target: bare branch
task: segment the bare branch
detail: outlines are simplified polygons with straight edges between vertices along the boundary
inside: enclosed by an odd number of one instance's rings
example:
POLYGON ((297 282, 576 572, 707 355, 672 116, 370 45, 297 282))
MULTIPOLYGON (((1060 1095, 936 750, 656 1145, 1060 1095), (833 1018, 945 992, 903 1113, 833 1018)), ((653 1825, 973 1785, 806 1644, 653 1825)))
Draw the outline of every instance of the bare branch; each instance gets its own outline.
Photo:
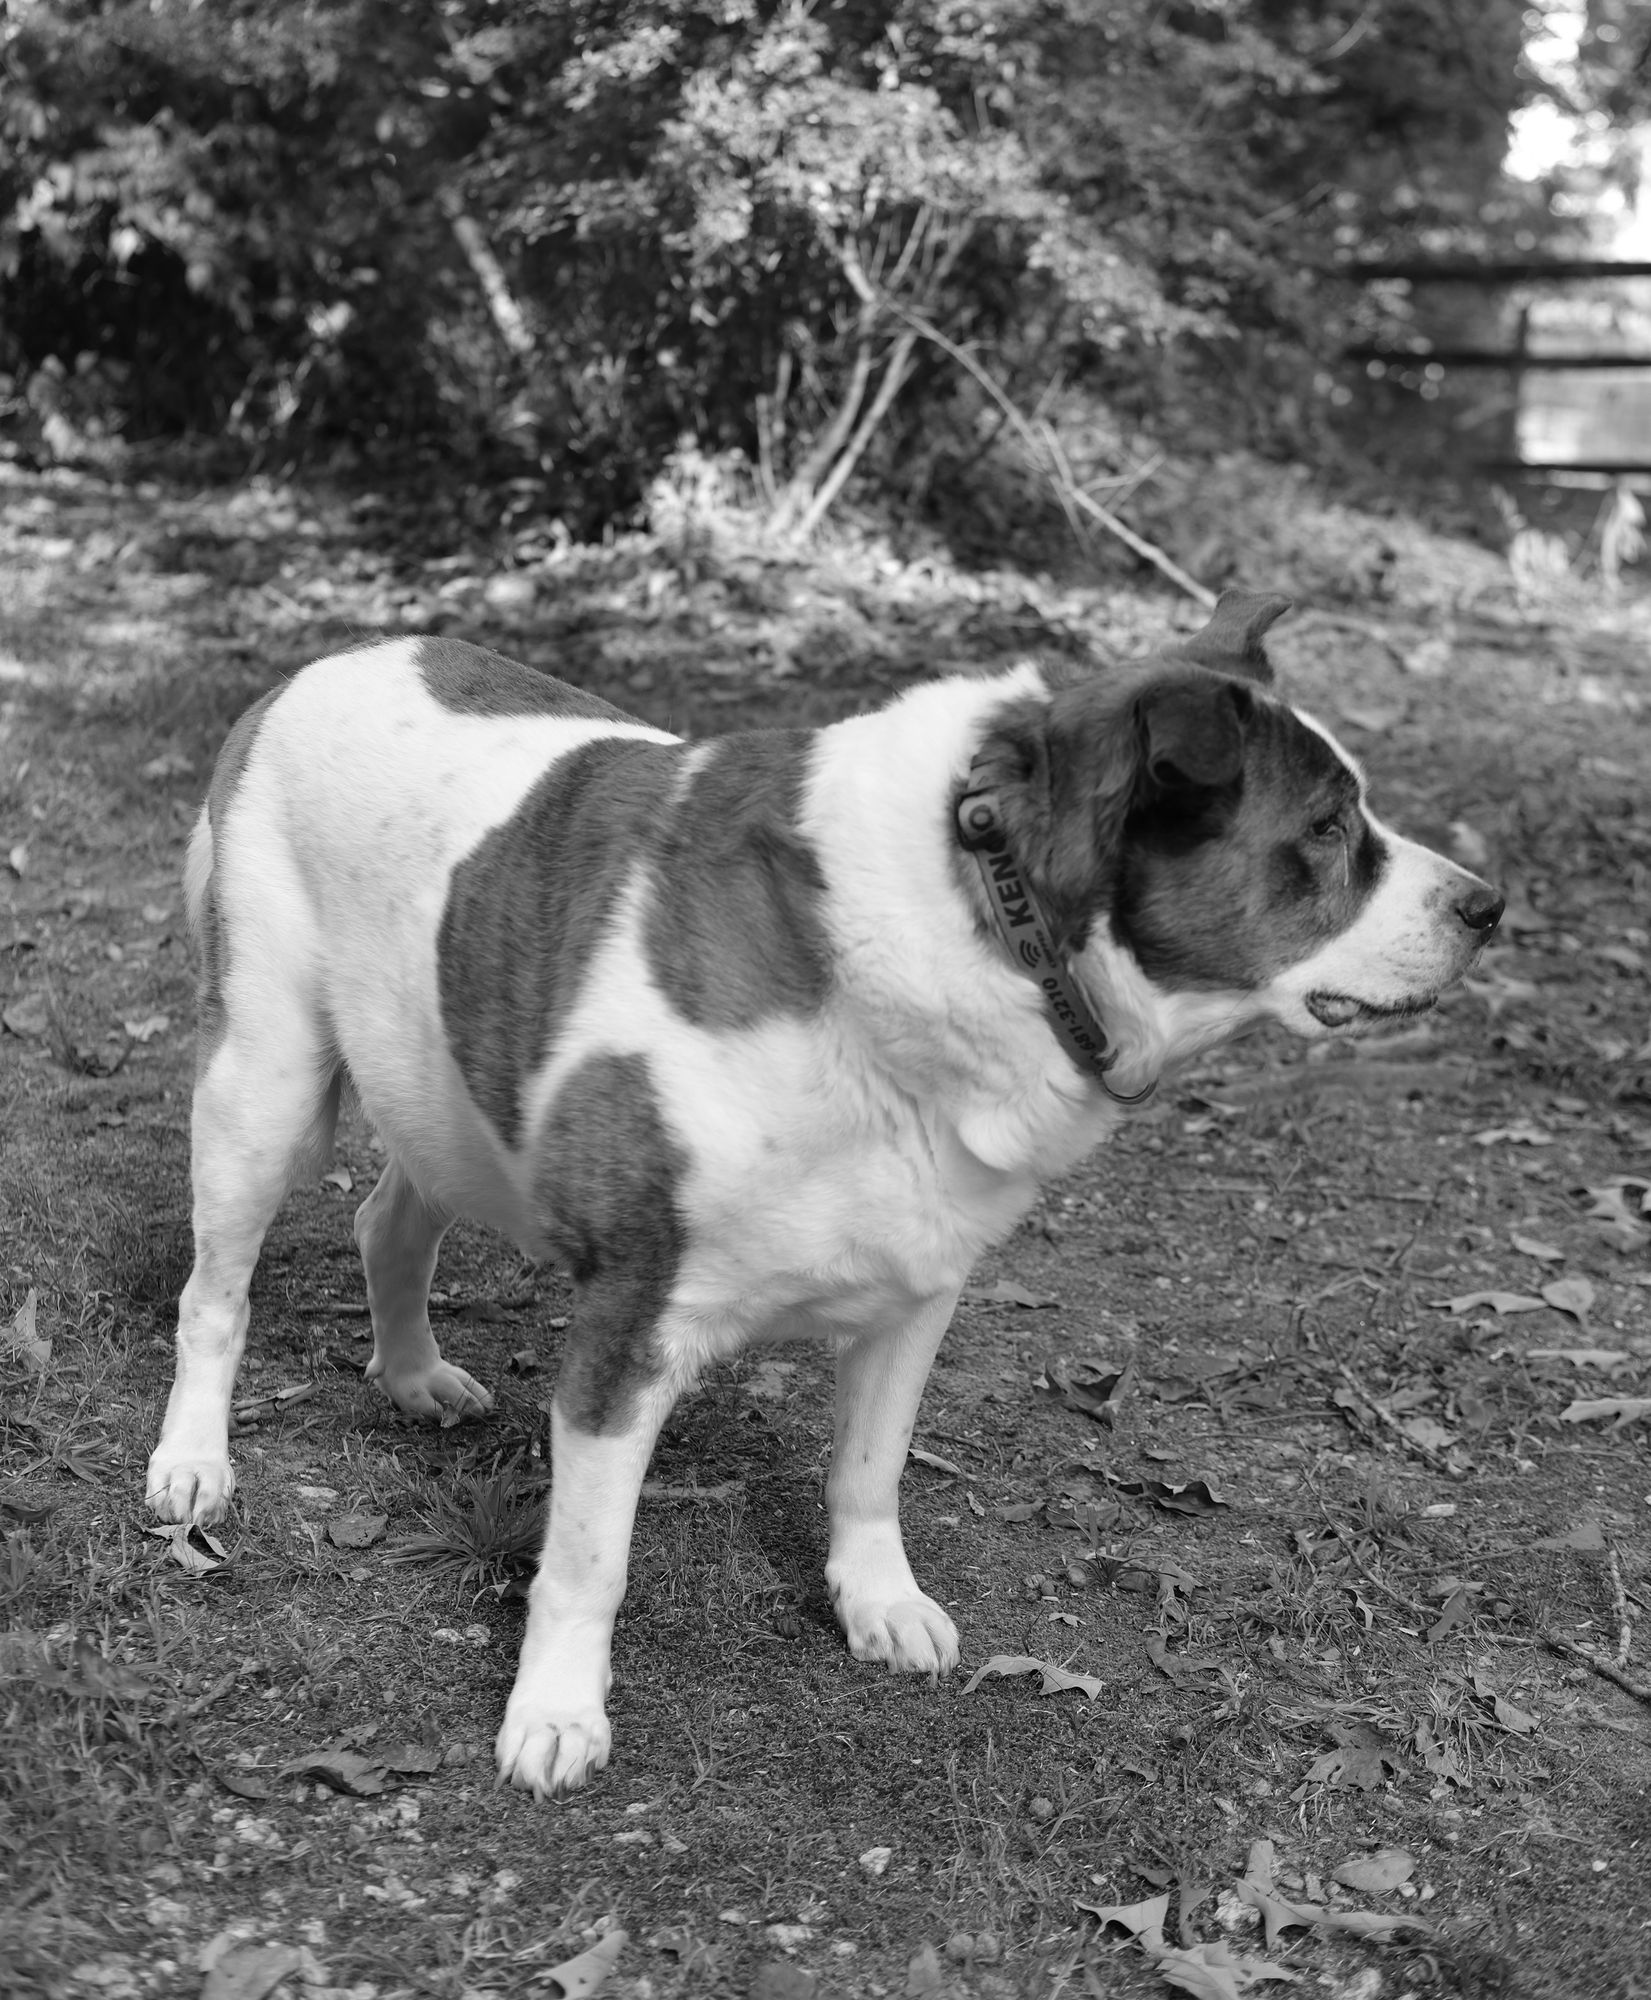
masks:
POLYGON ((537 345, 524 313, 510 290, 506 275, 478 223, 466 212, 456 191, 448 189, 441 192, 437 200, 479 285, 490 314, 508 350, 519 360, 526 360, 534 355, 537 345))

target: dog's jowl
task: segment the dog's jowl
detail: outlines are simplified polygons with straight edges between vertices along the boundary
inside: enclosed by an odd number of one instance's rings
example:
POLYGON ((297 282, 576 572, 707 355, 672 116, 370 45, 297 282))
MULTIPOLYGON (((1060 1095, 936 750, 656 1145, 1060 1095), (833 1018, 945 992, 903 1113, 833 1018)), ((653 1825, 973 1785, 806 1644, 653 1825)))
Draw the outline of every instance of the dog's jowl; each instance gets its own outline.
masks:
POLYGON ((388 1165, 356 1217, 375 1341, 369 1372, 401 1409, 434 1417, 485 1413, 490 1392, 439 1353, 427 1302, 443 1231, 458 1215, 482 1220, 571 1273, 577 1300, 554 1402, 551 1507, 518 1673, 497 1743, 502 1774, 543 1794, 570 1790, 608 1760, 610 1647, 639 1490, 661 1423, 707 1362, 757 1339, 827 1338, 838 1356, 826 1578, 852 1653, 934 1677, 959 1658, 953 1622, 912 1576, 898 1522, 898 1485, 924 1381, 969 1269, 1054 1176, 1100 1142, 1174 1066, 1263 1019, 1315 1038, 1426 1008, 1472 964, 1503 908, 1487 884, 1384 827, 1368 810, 1360 770, 1323 728, 1276 697, 1260 639, 1284 601, 1229 593, 1203 632, 1145 663, 1084 674, 1027 664, 995 678, 940 679, 841 725, 687 744, 522 665, 447 640, 390 641, 307 667, 232 731, 189 850, 186 891, 201 964, 193 1126, 195 1265, 181 1301, 176 1379, 149 1475, 149 1502, 166 1520, 213 1522, 232 1499, 228 1414, 260 1243, 286 1191, 327 1156, 346 1078, 384 1139, 388 1165))

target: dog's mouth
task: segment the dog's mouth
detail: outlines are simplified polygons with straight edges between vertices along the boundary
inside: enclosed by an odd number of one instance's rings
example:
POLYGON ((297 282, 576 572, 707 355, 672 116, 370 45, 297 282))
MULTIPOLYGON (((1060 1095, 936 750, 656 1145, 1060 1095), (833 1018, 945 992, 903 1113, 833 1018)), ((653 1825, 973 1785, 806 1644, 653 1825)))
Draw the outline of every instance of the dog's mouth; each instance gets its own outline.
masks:
POLYGON ((1326 1028, 1339 1029, 1356 1025, 1407 1018, 1429 1012, 1437 1003, 1437 995, 1386 1004, 1363 1001, 1346 994, 1315 992, 1306 996, 1305 1005, 1314 1018, 1326 1028))

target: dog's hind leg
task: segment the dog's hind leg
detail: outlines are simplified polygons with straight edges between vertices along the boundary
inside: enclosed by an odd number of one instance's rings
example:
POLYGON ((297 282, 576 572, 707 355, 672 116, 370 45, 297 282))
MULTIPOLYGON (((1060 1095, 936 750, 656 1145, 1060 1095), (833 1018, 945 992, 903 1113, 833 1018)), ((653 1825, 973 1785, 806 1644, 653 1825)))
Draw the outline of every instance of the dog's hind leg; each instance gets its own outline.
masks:
POLYGON ((392 1157, 374 1189, 357 1211, 354 1227, 363 1262, 374 1334, 374 1351, 366 1371, 402 1411, 432 1417, 479 1415, 492 1407, 494 1397, 468 1373, 444 1360, 429 1325, 428 1298, 440 1244, 451 1218, 425 1201, 399 1161, 392 1157))
POLYGON ((955 1305, 955 1294, 929 1302, 899 1328, 873 1332, 845 1342, 838 1352, 834 1452, 826 1490, 829 1523, 828 1586, 851 1651, 859 1659, 886 1662, 891 1669, 939 1675, 957 1664, 960 1643, 952 1619, 916 1583, 905 1552, 898 1519, 898 1490, 924 1385, 955 1305))
POLYGON ((205 1052, 194 1093, 192 1127, 194 1266, 180 1301, 176 1372, 160 1437, 148 1467, 147 1502, 163 1520, 209 1524, 223 1517, 235 1484, 228 1449, 228 1412, 248 1327, 248 1288, 266 1230, 295 1179, 330 1153, 343 1075, 337 1057, 305 997, 276 982, 239 976, 215 1047, 205 1052))

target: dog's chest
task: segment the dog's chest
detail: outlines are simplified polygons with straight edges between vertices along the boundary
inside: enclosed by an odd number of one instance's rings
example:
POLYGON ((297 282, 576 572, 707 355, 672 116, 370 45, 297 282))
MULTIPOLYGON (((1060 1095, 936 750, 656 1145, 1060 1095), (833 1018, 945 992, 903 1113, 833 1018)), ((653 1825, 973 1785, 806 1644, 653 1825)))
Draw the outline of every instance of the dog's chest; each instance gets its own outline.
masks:
POLYGON ((756 1158, 701 1158, 692 1191, 692 1247, 684 1277, 685 1302, 695 1314, 733 1319, 742 1338, 788 1334, 849 1333, 904 1317, 925 1302, 958 1290, 983 1250, 1010 1230, 1036 1194, 1035 1176, 987 1168, 967 1153, 950 1128, 912 1109, 872 1131, 813 1130, 792 1146, 767 1146, 756 1158))

